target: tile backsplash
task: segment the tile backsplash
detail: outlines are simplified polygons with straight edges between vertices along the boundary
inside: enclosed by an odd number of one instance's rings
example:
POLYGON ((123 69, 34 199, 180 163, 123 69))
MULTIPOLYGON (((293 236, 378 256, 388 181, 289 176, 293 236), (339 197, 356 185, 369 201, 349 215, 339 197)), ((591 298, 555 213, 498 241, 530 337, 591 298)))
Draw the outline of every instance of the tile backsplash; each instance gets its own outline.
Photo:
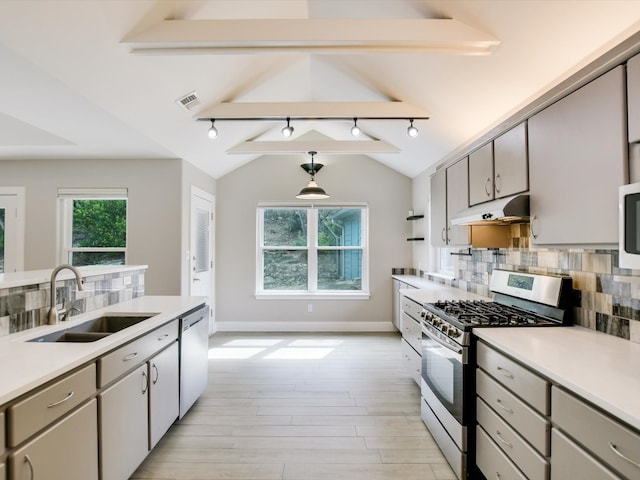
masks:
MULTIPOLYGON (((68 299, 65 308, 69 309, 73 307, 78 310, 72 310, 70 316, 99 309, 111 305, 139 297, 144 296, 144 281, 145 269, 87 276, 83 278, 84 290, 77 291, 75 279, 61 280, 56 282, 57 298, 60 303, 62 298, 68 299)), ((6 335, 46 324, 50 300, 50 286, 48 282, 11 288, 0 289, 0 336, 6 335)))
POLYGON ((576 300, 574 311, 575 324, 640 343, 640 274, 636 271, 618 268, 618 249, 609 250, 573 248, 567 249, 529 247, 529 229, 527 224, 512 226, 512 248, 492 250, 471 249, 471 256, 458 256, 455 279, 450 280, 439 278, 422 271, 418 273, 425 278, 490 297, 489 287, 492 270, 499 269, 545 274, 560 274, 572 276, 576 300))

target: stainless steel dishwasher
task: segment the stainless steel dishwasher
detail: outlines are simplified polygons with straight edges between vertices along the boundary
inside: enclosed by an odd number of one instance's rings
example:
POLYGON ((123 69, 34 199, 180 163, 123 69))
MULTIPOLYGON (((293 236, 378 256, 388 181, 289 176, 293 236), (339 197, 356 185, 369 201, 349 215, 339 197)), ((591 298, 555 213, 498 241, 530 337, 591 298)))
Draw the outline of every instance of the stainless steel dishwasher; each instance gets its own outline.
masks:
POLYGON ((209 306, 205 305, 187 313, 181 318, 180 327, 180 409, 179 418, 182 418, 204 391, 207 385, 208 377, 208 332, 209 306))

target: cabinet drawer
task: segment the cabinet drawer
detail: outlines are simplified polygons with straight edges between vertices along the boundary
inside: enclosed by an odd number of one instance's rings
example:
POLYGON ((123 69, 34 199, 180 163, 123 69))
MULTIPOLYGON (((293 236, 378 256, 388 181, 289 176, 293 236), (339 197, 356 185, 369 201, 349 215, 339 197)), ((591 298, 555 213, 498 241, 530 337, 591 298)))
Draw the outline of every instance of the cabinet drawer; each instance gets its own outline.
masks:
POLYGON ((102 357, 98 361, 98 387, 103 387, 146 360, 152 355, 174 341, 178 338, 178 321, 177 319, 125 345, 102 357))
POLYGON ((417 321, 405 314, 403 314, 402 319, 402 327, 403 329, 402 334, 403 338, 414 350, 420 354, 421 350, 422 340, 422 330, 421 325, 417 321))
POLYGON ((601 413, 581 400, 554 386, 552 390, 552 422, 567 434, 585 447, 613 469, 629 478, 640 478, 640 450, 640 433, 619 423, 613 419, 601 413))
POLYGON ((544 456, 548 456, 550 448, 549 436, 550 430, 550 422, 503 387, 482 370, 477 369, 476 376, 476 390, 478 395, 502 418, 525 438, 544 456))
POLYGON ((98 480, 98 462, 97 401, 94 399, 18 449, 11 453, 8 460, 11 480, 35 479, 60 480, 98 480))
POLYGON ((477 439, 476 452, 476 462, 478 467, 488 479, 513 480, 526 480, 526 477, 521 473, 501 450, 497 447, 486 433, 480 426, 476 426, 476 435, 477 439))
POLYGON ((422 362, 421 356, 403 339, 401 348, 403 359, 403 363, 405 366, 406 372, 415 380, 418 385, 420 385, 422 362))
POLYGON ((593 457, 564 435, 554 428, 551 435, 552 450, 551 463, 551 480, 565 480, 570 478, 596 480, 611 480, 620 479, 601 464, 593 457))
POLYGON ((477 419, 478 423, 498 446, 530 480, 545 480, 549 478, 549 463, 514 430, 482 401, 479 397, 477 400, 477 419))
POLYGON ((550 411, 549 398, 550 386, 549 382, 538 376, 516 362, 510 359, 481 342, 478 342, 477 351, 477 364, 481 367, 490 375, 500 383, 508 388, 512 391, 517 393, 519 397, 544 415, 549 415, 550 411))
POLYGON ((84 401, 96 392, 96 364, 91 364, 86 367, 58 381, 46 388, 30 396, 11 406, 7 411, 8 443, 11 448, 16 446, 40 430, 84 401))
POLYGON ((402 296, 401 304, 402 306, 402 311, 414 318, 414 319, 419 321, 421 317, 421 313, 423 309, 422 305, 415 302, 411 300, 404 296, 402 296))

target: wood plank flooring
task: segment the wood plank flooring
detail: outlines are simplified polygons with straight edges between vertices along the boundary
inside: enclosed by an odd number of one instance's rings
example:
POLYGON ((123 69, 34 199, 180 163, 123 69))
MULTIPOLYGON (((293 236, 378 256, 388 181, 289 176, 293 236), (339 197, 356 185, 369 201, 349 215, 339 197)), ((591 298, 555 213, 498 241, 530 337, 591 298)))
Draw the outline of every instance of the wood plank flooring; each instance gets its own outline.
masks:
POLYGON ((454 475, 420 418, 419 403, 419 388, 405 372, 400 353, 400 337, 395 334, 257 334, 217 333, 210 340, 209 388, 185 417, 176 423, 135 473, 131 479, 203 480, 456 480, 454 475))

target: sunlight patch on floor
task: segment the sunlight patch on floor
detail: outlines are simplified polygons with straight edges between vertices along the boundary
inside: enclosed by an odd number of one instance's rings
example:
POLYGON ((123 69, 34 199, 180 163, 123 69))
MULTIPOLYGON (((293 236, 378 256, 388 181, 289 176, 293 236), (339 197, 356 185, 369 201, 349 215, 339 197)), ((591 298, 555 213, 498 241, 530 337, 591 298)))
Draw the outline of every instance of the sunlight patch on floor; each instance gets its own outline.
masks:
POLYGON ((285 348, 280 348, 273 352, 265 356, 265 359, 293 359, 297 360, 314 359, 321 359, 325 357, 334 350, 331 348, 311 348, 307 347, 301 348, 297 348, 283 347, 285 348))
POLYGON ((248 359, 264 351, 266 348, 250 348, 246 347, 238 348, 228 347, 230 348, 224 347, 226 348, 215 348, 209 349, 208 358, 211 359, 248 359))

